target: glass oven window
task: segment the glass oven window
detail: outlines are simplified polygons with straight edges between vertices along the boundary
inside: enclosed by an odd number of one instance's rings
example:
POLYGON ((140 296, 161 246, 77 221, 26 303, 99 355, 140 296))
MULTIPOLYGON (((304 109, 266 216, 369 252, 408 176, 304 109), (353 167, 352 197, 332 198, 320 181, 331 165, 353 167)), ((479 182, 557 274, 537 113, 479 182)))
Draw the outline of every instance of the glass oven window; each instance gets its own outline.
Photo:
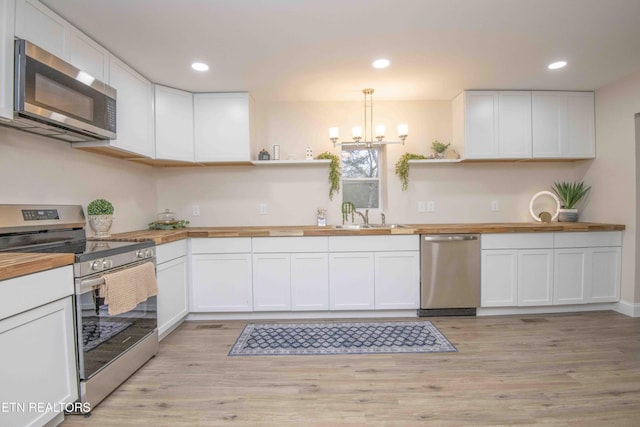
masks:
POLYGON ((87 379, 155 330, 157 326, 156 297, 154 296, 139 304, 131 311, 114 316, 108 315, 108 305, 104 304, 104 298, 99 297, 99 291, 96 289, 77 296, 78 330, 78 345, 80 357, 80 379, 87 379))

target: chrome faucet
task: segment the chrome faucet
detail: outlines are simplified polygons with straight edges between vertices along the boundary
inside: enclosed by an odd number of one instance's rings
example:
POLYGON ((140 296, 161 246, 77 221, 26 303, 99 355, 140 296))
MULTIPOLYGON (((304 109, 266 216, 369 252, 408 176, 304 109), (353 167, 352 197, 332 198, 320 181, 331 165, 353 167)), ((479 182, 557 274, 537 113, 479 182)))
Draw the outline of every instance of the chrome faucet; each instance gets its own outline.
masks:
POLYGON ((368 212, 369 212, 367 208, 364 215, 360 212, 356 210, 355 213, 359 215, 363 220, 364 224, 367 225, 369 224, 368 212))

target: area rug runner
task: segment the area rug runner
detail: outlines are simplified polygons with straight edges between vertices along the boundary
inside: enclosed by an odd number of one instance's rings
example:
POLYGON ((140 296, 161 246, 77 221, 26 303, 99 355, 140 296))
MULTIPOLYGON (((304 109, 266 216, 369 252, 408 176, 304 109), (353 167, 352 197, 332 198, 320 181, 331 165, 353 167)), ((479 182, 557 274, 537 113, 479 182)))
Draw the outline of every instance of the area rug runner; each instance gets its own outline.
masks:
POLYGON ((410 322, 344 323, 257 324, 247 324, 229 352, 229 356, 300 355, 405 353, 457 352, 457 350, 437 328, 429 321, 416 321, 410 322))

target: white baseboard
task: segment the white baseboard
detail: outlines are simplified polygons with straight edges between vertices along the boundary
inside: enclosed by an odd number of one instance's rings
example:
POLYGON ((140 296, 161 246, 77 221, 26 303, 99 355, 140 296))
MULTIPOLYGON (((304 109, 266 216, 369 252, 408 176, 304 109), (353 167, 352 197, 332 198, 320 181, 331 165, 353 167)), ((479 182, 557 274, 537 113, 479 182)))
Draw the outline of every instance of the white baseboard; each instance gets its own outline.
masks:
POLYGON ((485 308, 477 308, 477 316, 510 315, 539 314, 564 313, 609 310, 617 311, 618 303, 598 303, 594 304, 581 304, 575 305, 553 306, 521 307, 507 307, 485 308))
POLYGON ((632 317, 640 317, 640 303, 631 303, 624 301, 620 301, 617 305, 616 311, 622 314, 632 317))
POLYGON ((253 312, 231 313, 190 313, 185 320, 191 321, 206 320, 259 320, 296 319, 300 320, 307 319, 328 319, 365 318, 417 318, 417 313, 416 309, 411 309, 407 310, 352 311, 328 311, 306 312, 253 312))

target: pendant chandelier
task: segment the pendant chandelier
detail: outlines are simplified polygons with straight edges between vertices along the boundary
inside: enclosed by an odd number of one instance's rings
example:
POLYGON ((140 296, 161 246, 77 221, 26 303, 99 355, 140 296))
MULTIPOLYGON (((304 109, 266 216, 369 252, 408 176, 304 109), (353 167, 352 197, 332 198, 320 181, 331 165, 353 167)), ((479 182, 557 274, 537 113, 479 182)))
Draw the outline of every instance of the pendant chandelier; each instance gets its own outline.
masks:
POLYGON ((372 95, 375 89, 369 88, 363 89, 364 99, 364 136, 362 126, 356 126, 352 127, 352 138, 355 142, 338 142, 339 138, 339 127, 331 127, 329 130, 329 136, 334 146, 360 147, 371 148, 376 145, 395 144, 403 144, 408 135, 408 124, 402 124, 398 125, 398 137, 401 141, 385 141, 385 125, 373 125, 373 104, 372 95), (374 128, 375 130, 375 141, 374 138, 374 128))

